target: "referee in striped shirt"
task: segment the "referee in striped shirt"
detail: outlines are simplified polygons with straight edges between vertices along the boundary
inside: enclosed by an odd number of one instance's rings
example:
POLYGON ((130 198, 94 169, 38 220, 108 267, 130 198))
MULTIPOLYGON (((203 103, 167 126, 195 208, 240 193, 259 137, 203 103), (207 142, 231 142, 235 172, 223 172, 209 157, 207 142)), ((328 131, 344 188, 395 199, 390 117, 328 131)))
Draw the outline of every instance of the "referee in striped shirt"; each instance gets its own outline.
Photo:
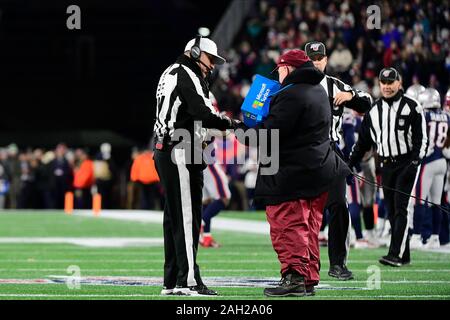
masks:
MULTIPOLYGON (((351 225, 350 218, 346 196, 346 182, 344 178, 338 177, 330 187, 328 199, 326 207, 329 213, 328 252, 330 263, 330 267, 328 275, 344 281, 353 279, 353 275, 346 265, 349 250, 350 232, 351 225)), ((330 130, 330 139, 333 150, 345 161, 347 161, 339 146, 339 141, 341 140, 342 122, 344 107, 352 109, 360 113, 364 113, 370 109, 372 101, 371 96, 367 93, 354 89, 337 78, 325 75, 320 84, 324 89, 328 96, 332 115, 332 124, 330 130)), ((313 41, 305 44, 305 50, 308 56, 313 62, 316 68, 324 73, 327 63, 326 49, 323 42, 313 41)))
POLYGON ((155 137, 155 165, 165 193, 165 203, 163 224, 165 260, 164 267, 164 287, 160 294, 165 295, 209 296, 218 294, 214 291, 209 289, 203 284, 196 260, 202 216, 202 203, 203 171, 206 167, 203 158, 202 147, 206 134, 205 128, 214 128, 222 131, 233 128, 235 121, 217 112, 214 108, 210 99, 207 78, 216 64, 223 64, 226 60, 217 54, 217 46, 212 40, 198 36, 187 43, 183 54, 162 73, 156 93, 157 103, 154 131, 155 137), (191 135, 179 144, 177 136, 187 134, 191 135), (202 122, 200 127, 195 122, 202 122))
POLYGON ((361 125, 358 141, 355 145, 349 161, 349 166, 353 167, 360 162, 366 151, 375 145, 382 168, 382 179, 384 195, 392 230, 388 255, 384 256, 379 260, 381 264, 398 267, 410 263, 410 257, 408 227, 408 203, 413 200, 409 195, 411 194, 417 179, 420 163, 426 152, 428 139, 426 129, 426 123, 422 107, 416 100, 404 94, 401 88, 401 79, 397 70, 393 68, 384 68, 379 75, 379 80, 382 97, 375 102, 369 112, 367 112, 361 125))

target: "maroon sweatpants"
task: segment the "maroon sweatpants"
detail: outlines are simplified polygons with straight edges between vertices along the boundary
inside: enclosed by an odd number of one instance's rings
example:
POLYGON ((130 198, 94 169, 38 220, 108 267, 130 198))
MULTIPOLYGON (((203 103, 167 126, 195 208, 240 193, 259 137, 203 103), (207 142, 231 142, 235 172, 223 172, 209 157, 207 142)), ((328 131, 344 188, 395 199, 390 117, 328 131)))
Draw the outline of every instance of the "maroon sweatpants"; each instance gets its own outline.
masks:
POLYGON ((306 285, 315 285, 319 283, 320 253, 318 237, 322 221, 322 214, 328 197, 328 193, 324 193, 317 197, 309 199, 300 199, 266 207, 267 218, 270 225, 270 232, 273 246, 278 255, 278 258, 281 264, 281 273, 282 275, 289 271, 295 271, 304 276, 306 285))

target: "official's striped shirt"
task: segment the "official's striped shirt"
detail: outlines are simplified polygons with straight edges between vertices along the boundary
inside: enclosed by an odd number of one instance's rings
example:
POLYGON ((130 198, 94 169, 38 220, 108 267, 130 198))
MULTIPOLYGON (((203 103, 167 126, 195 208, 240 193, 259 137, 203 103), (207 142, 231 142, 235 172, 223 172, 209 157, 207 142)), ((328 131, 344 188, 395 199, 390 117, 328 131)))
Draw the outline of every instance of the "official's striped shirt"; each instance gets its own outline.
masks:
POLYGON ((207 83, 202 77, 200 67, 189 57, 183 55, 178 58, 176 62, 170 66, 165 70, 160 78, 157 89, 156 96, 157 103, 154 130, 157 137, 169 141, 174 135, 175 130, 179 128, 187 129, 192 134, 203 140, 206 131, 198 128, 194 128, 194 121, 201 121, 202 128, 213 128, 223 130, 231 128, 231 120, 227 117, 218 113, 214 108, 209 97, 209 91, 207 83))
POLYGON ((330 140, 337 143, 341 140, 342 124, 342 118, 344 107, 352 109, 360 113, 364 113, 370 109, 372 102, 372 98, 368 93, 354 89, 337 78, 327 75, 323 79, 320 83, 327 93, 329 98, 332 115, 332 124, 330 130, 330 140), (338 106, 334 105, 334 98, 338 92, 352 92, 353 98, 342 105, 338 106))
POLYGON ((352 159, 361 159, 365 152, 369 150, 371 146, 375 145, 379 156, 389 158, 394 158, 399 156, 410 155, 412 160, 422 160, 426 154, 427 146, 427 130, 425 118, 423 110, 419 102, 400 91, 394 98, 388 99, 381 98, 376 101, 369 112, 365 115, 361 126, 358 140, 353 150, 352 159))

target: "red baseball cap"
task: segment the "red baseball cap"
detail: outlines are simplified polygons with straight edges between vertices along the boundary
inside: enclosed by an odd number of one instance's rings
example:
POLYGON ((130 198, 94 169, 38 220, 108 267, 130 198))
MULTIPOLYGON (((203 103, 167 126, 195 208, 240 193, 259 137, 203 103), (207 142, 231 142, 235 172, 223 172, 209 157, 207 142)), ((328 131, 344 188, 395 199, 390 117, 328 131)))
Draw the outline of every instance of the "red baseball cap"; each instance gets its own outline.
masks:
POLYGON ((301 66, 305 63, 311 60, 310 59, 306 54, 305 51, 297 49, 293 49, 286 52, 280 56, 277 63, 277 67, 273 70, 277 70, 279 67, 284 66, 292 66, 297 68, 301 66))

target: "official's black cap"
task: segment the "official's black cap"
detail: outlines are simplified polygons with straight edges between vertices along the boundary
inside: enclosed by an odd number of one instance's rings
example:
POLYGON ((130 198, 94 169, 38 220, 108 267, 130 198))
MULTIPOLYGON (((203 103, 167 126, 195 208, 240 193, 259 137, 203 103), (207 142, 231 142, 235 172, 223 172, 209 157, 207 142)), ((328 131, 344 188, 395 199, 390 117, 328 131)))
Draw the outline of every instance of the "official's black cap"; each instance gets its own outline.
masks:
POLYGON ((400 76, 398 72, 395 68, 389 67, 391 68, 385 68, 380 71, 379 76, 379 80, 381 81, 385 81, 392 82, 396 80, 400 80, 400 76))
POLYGON ((315 41, 311 41, 313 42, 308 42, 305 46, 305 51, 308 56, 310 58, 317 55, 326 56, 326 50, 325 45, 321 42, 315 41))

